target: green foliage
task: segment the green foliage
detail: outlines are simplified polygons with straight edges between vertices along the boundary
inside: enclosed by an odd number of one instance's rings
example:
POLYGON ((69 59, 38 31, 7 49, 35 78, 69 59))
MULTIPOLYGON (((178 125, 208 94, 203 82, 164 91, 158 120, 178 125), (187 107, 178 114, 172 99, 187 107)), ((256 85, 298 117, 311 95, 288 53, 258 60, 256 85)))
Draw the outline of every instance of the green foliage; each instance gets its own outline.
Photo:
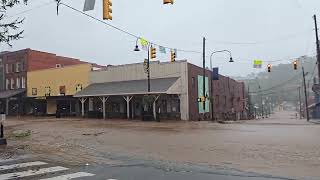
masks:
POLYGON ((6 12, 9 8, 13 8, 17 5, 22 3, 27 4, 27 1, 29 0, 0 0, 0 13, 1 11, 0 20, 0 43, 4 42, 5 43, 10 46, 12 46, 11 42, 15 40, 18 40, 22 38, 23 30, 18 30, 20 29, 20 25, 24 22, 24 18, 16 18, 15 20, 9 21, 6 18, 6 12))

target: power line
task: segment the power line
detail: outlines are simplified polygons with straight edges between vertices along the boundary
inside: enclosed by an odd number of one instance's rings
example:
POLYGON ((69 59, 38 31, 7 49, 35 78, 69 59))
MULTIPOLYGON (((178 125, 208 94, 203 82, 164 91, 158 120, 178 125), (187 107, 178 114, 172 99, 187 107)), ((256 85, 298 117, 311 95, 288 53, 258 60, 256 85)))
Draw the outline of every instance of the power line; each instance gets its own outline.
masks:
POLYGON ((20 12, 6 17, 6 18, 10 18, 23 14, 33 11, 33 10, 41 8, 49 5, 55 3, 54 1, 51 1, 44 3, 34 7, 20 12))
MULTIPOLYGON (((73 10, 74 11, 86 16, 94 20, 104 24, 119 31, 135 38, 140 39, 141 37, 130 32, 126 30, 120 28, 104 21, 99 19, 84 12, 66 4, 62 3, 59 4, 62 5, 63 5, 68 8, 73 10)), ((149 43, 154 45, 163 47, 167 49, 174 49, 181 52, 196 53, 203 53, 199 51, 188 50, 173 48, 171 48, 167 46, 163 46, 158 44, 154 42, 148 41, 149 43)))

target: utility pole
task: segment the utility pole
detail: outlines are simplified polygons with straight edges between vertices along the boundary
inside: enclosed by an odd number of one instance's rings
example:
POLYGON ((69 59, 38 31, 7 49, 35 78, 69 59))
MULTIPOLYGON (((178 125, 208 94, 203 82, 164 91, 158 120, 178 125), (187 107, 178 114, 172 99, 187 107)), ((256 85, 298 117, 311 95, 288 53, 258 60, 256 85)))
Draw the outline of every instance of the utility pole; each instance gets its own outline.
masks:
POLYGON ((317 54, 318 70, 318 81, 320 85, 320 47, 319 42, 318 31, 317 20, 316 15, 312 16, 314 17, 315 28, 316 38, 316 50, 317 54))
POLYGON ((248 86, 248 91, 247 89, 248 94, 248 98, 249 112, 249 119, 251 116, 251 101, 250 90, 249 83, 248 86))
POLYGON ((206 96, 205 92, 206 94, 205 89, 206 88, 205 85, 206 74, 205 59, 205 42, 206 40, 204 36, 203 38, 203 95, 205 98, 205 100, 203 102, 203 120, 205 120, 205 111, 206 107, 205 109, 206 103, 206 96))
POLYGON ((302 66, 303 79, 304 83, 304 87, 305 99, 305 103, 306 113, 307 121, 311 120, 309 118, 308 100, 307 97, 306 83, 305 78, 306 75, 304 71, 304 67, 302 66))
POLYGON ((301 88, 299 85, 298 89, 299 95, 299 118, 301 119, 302 118, 301 115, 301 88))

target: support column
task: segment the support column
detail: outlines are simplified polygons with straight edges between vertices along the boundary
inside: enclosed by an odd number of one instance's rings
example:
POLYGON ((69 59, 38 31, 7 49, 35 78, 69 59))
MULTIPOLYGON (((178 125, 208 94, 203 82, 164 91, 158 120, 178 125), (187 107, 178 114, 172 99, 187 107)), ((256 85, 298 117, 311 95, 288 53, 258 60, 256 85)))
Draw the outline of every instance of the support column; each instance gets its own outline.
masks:
POLYGON ((134 118, 134 107, 135 109, 134 103, 134 99, 132 99, 131 104, 131 116, 133 120, 134 118))
POLYGON ((103 119, 107 118, 106 117, 106 101, 107 101, 109 97, 108 96, 106 97, 101 97, 103 98, 99 97, 102 102, 103 106, 102 108, 103 112, 103 119))
POLYGON ((123 96, 124 99, 127 103, 127 118, 130 119, 130 102, 133 97, 134 96, 129 97, 131 96, 123 96))
POLYGON ((82 117, 84 117, 84 104, 87 98, 80 98, 81 106, 82 104, 81 111, 82 117))
POLYGON ((153 111, 154 119, 157 120, 156 106, 156 102, 160 96, 161 95, 157 95, 153 103, 153 111))

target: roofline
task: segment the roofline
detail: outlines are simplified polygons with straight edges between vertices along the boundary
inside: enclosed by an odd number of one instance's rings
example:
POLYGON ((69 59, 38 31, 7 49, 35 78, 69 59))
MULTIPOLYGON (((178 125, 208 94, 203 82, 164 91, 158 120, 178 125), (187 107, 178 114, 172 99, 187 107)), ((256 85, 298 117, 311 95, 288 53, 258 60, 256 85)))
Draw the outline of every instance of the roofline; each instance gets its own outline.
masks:
POLYGON ((127 93, 111 94, 99 94, 91 95, 93 94, 89 95, 75 95, 72 97, 90 97, 105 96, 115 96, 130 95, 144 95, 159 94, 170 94, 166 92, 146 92, 144 93, 127 93))

